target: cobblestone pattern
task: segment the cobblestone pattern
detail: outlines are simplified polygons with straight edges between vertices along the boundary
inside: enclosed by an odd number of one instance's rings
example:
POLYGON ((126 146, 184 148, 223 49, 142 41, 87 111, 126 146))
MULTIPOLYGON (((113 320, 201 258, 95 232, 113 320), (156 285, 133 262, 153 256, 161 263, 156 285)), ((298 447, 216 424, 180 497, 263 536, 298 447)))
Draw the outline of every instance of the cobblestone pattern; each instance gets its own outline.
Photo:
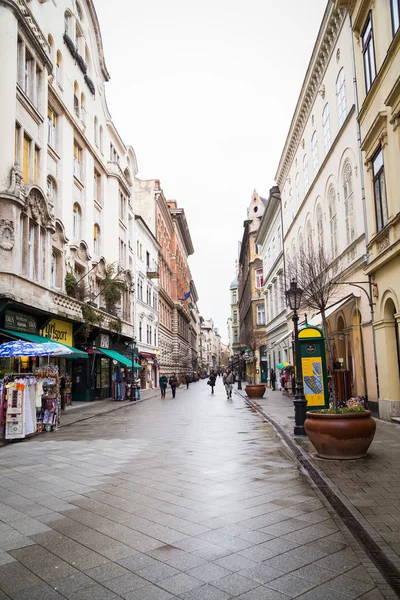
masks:
POLYGON ((48 435, 0 449, 0 600, 50 600, 64 598, 71 600, 145 600, 179 598, 183 600, 227 600, 234 597, 244 600, 300 598, 304 600, 345 600, 351 598, 374 600, 393 597, 363 552, 336 515, 302 473, 274 431, 236 395, 233 402, 227 402, 220 382, 213 397, 203 381, 179 392, 176 399, 155 400, 85 420, 48 435))

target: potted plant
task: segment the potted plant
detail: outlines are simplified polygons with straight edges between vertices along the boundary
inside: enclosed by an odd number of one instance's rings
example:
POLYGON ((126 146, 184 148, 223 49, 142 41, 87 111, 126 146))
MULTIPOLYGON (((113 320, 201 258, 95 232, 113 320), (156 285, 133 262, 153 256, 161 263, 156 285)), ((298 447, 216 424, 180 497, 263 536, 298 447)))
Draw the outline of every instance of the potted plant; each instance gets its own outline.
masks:
MULTIPOLYGON (((319 457, 331 459, 356 459, 365 457, 375 433, 376 425, 371 412, 365 408, 363 400, 359 398, 351 398, 347 403, 339 402, 334 375, 331 379, 331 400, 329 409, 312 410, 307 412, 304 428, 310 440, 316 449, 319 457)), ((305 306, 320 313, 325 340, 326 349, 332 369, 335 362, 333 350, 329 335, 326 313, 327 307, 333 300, 338 291, 340 285, 332 268, 332 263, 322 245, 317 248, 310 242, 305 249, 304 243, 292 261, 288 261, 287 270, 290 280, 296 279, 303 292, 302 301, 305 306)))

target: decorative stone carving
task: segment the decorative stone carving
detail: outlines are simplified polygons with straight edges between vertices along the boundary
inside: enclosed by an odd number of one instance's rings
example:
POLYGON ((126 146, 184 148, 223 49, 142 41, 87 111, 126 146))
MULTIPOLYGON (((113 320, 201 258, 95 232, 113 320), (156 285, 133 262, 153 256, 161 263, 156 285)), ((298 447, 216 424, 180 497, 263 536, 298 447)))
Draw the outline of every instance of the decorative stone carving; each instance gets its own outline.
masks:
POLYGON ((377 245, 378 253, 380 253, 387 248, 390 244, 389 234, 386 235, 380 240, 377 245))
POLYGON ((13 221, 6 219, 0 219, 0 247, 4 250, 10 251, 14 246, 15 240, 14 229, 14 225, 13 221))
POLYGON ((18 196, 20 195, 22 183, 22 171, 20 167, 18 162, 15 162, 11 169, 10 174, 10 186, 6 189, 6 193, 18 196))

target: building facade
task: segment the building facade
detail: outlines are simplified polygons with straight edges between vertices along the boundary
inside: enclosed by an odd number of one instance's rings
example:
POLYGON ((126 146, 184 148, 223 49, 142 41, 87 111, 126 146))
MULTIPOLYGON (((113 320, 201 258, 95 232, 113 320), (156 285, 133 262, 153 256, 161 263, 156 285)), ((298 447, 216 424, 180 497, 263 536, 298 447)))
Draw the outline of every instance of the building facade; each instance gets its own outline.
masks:
POLYGON ((382 419, 400 418, 400 200, 397 181, 400 152, 399 126, 400 122, 400 85, 399 81, 400 63, 400 8, 397 0, 373 2, 369 0, 336 0, 334 4, 339 9, 345 9, 351 19, 355 69, 357 84, 357 107, 362 156, 366 214, 366 260, 364 278, 368 278, 374 302, 374 328, 379 389, 379 414, 382 419))
POLYGON ((265 356, 266 348, 265 310, 264 299, 262 295, 263 287, 263 268, 261 248, 256 242, 257 233, 266 207, 267 201, 254 190, 247 212, 247 219, 244 223, 244 231, 240 248, 238 279, 239 325, 239 342, 244 351, 246 369, 245 376, 249 382, 258 383, 267 381, 267 372, 265 361, 261 361, 261 357, 265 356))
POLYGON ((158 280, 159 276, 158 269, 158 258, 160 250, 160 245, 140 215, 135 215, 134 255, 136 280, 135 321, 135 330, 140 362, 142 369, 140 373, 142 389, 150 389, 158 386, 159 375, 158 370, 159 351, 158 346, 159 303, 158 298, 159 293, 158 280))
MULTIPOLYGON (((332 345, 334 361, 340 361, 349 376, 352 395, 368 396, 368 400, 376 405, 377 387, 374 364, 374 334, 371 324, 368 280, 365 275, 366 261, 366 241, 360 158, 357 137, 357 116, 355 91, 353 84, 352 43, 349 17, 343 10, 335 8, 332 2, 328 3, 303 84, 276 175, 281 194, 285 263, 292 266, 313 248, 324 248, 332 279, 338 283, 337 291, 331 295, 326 313, 328 320, 328 334, 332 345)), ((320 326, 321 316, 312 312, 307 306, 302 306, 300 314, 307 313, 309 322, 320 326)), ((288 328, 292 328, 291 315, 287 314, 288 328)))
POLYGON ((276 370, 276 366, 283 362, 290 362, 289 352, 291 331, 289 330, 286 316, 285 285, 285 269, 283 247, 281 201, 279 189, 276 185, 270 191, 267 204, 257 235, 255 243, 261 246, 264 278, 263 286, 265 303, 265 313, 267 348, 260 360, 266 364, 267 373, 272 369, 276 370))
POLYGON ((230 355, 233 359, 233 356, 239 352, 240 347, 239 328, 239 309, 238 286, 238 282, 236 277, 232 282, 230 286, 230 317, 228 321, 228 327, 229 343, 230 355))
POLYGON ((105 86, 109 76, 105 63, 98 20, 91 0, 53 2, 34 0, 28 3, 9 0, 0 5, 0 53, 6 59, 0 104, 0 129, 2 133, 2 151, 0 155, 0 200, 1 210, 0 251, 2 299, 0 327, 28 318, 37 334, 56 320, 61 322, 74 346, 95 349, 84 361, 68 362, 76 398, 89 399, 111 395, 113 363, 101 350, 124 349, 123 341, 133 336, 133 278, 130 268, 128 248, 130 241, 129 221, 133 218, 133 181, 137 168, 134 150, 124 143, 112 122, 106 105, 105 86), (121 293, 112 295, 118 287, 121 293))

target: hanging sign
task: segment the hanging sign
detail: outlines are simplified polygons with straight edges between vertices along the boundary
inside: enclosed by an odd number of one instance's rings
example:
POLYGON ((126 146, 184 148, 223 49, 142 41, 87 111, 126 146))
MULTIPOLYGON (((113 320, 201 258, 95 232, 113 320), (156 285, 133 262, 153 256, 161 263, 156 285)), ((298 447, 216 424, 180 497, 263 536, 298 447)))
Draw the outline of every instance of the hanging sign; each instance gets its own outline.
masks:
POLYGON ((5 313, 4 328, 29 333, 37 334, 36 318, 16 312, 6 311, 5 313))
POLYGON ((72 324, 67 322, 56 319, 52 319, 45 327, 41 332, 43 336, 55 342, 59 342, 71 346, 73 345, 73 328, 72 324))

